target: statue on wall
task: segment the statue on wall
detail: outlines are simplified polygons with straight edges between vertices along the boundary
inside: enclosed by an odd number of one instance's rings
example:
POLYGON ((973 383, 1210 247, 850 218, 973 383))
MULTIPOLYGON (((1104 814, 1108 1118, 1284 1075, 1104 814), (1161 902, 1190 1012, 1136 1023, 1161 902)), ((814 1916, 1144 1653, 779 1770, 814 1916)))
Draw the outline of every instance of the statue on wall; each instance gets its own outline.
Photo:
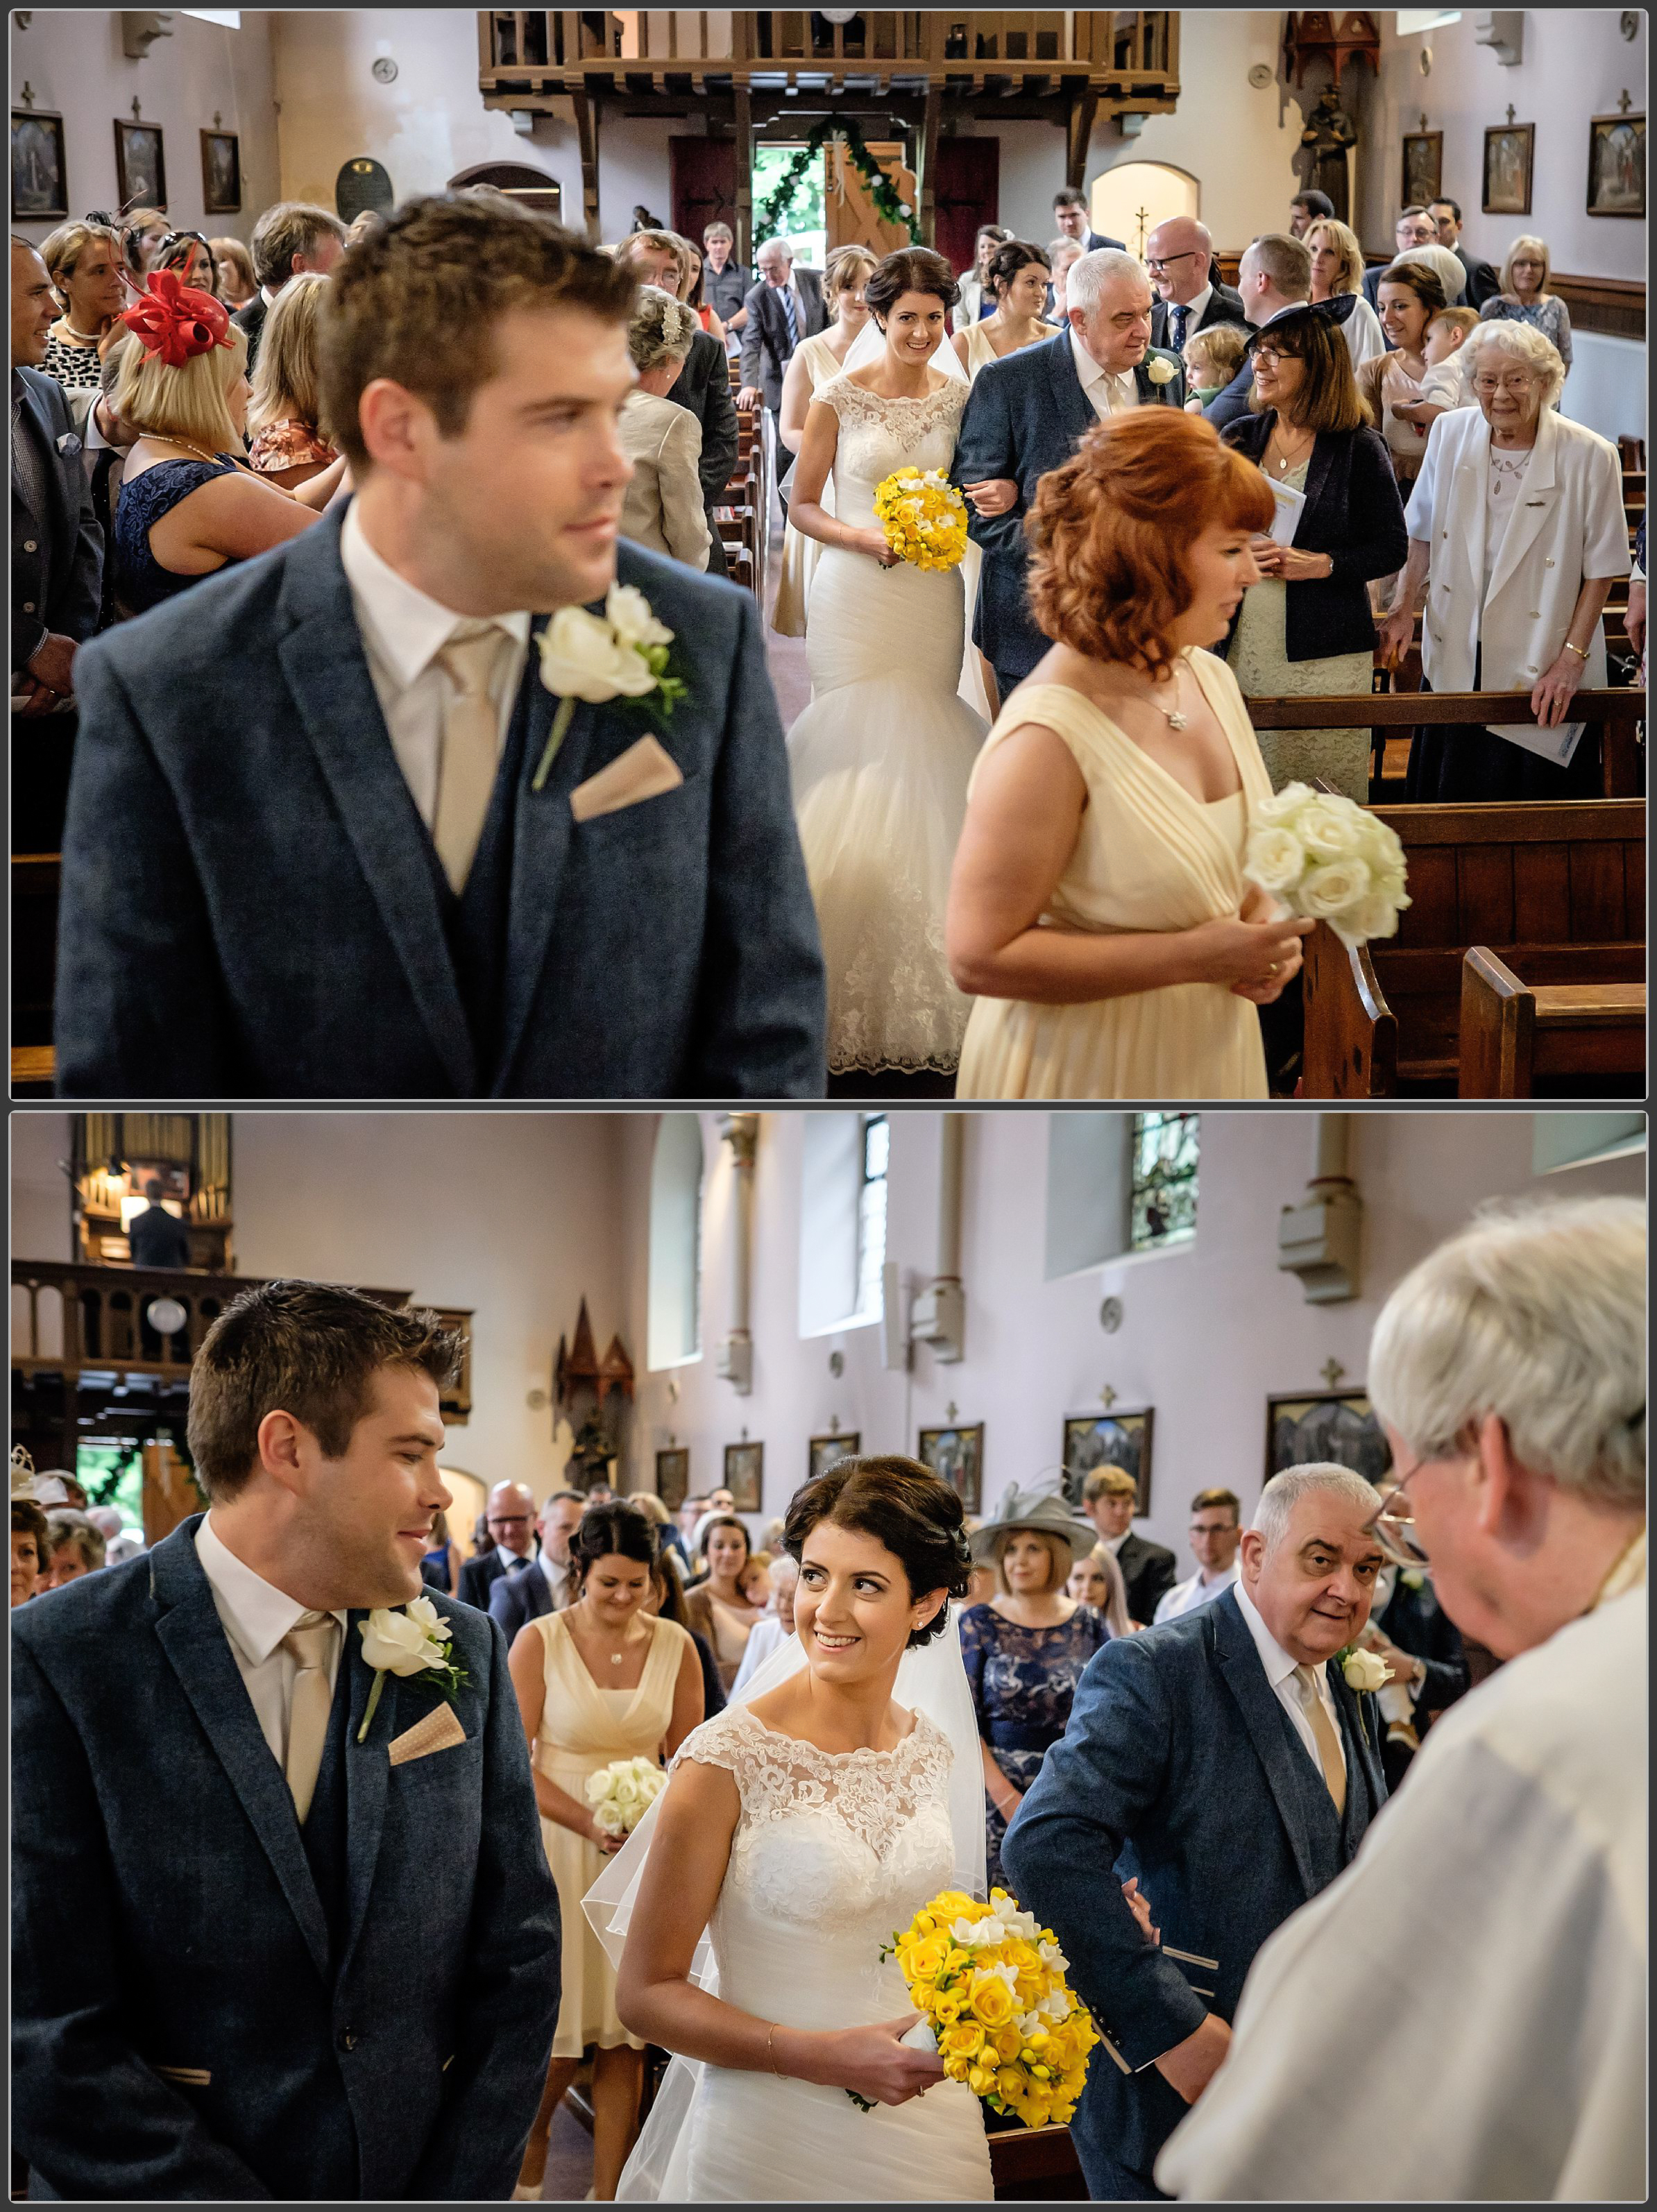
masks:
POLYGON ((1338 93, 1332 87, 1324 90, 1301 137, 1302 185, 1325 192, 1332 204, 1337 220, 1350 223, 1348 152, 1357 142, 1357 131, 1352 120, 1340 106, 1338 93))

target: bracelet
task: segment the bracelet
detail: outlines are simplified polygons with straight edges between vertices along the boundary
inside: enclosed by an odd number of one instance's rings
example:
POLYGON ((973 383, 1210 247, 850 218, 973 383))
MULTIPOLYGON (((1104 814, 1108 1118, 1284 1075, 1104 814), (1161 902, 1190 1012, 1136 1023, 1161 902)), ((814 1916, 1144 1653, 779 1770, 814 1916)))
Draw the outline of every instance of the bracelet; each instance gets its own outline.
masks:
POLYGON ((774 2046, 774 2042, 778 2023, 773 2022, 770 2026, 768 2035, 766 2050, 772 2070, 779 2078, 785 2078, 777 2064, 774 2046))
POLYGON ((1589 657, 1588 652, 1578 647, 1567 639, 1563 644, 1563 649, 1576 653, 1585 663, 1589 657))

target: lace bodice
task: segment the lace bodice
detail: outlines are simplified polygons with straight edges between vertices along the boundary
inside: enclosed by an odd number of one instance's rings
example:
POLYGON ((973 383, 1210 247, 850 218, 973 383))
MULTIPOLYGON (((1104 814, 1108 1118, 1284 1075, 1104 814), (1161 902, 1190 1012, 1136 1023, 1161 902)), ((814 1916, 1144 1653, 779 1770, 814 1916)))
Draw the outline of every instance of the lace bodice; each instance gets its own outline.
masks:
POLYGON ((923 470, 947 470, 951 465, 969 388, 965 381, 950 377, 938 391, 918 398, 884 398, 869 392, 844 374, 819 386, 813 397, 835 408, 840 424, 834 471, 836 515, 862 524, 873 520, 873 493, 879 483, 898 467, 912 465, 923 470))
POLYGON ((709 1928, 723 1995, 748 2009, 798 2026, 843 2026, 877 2020, 905 2008, 905 1995, 894 1964, 878 1960, 879 1946, 951 1880, 953 1857, 946 1789, 952 1751, 944 1731, 923 1714, 896 1750, 833 1754, 767 1729, 747 1707, 733 1707, 692 1732, 677 1757, 724 1767, 736 1781, 742 1805, 724 1883, 709 1928))

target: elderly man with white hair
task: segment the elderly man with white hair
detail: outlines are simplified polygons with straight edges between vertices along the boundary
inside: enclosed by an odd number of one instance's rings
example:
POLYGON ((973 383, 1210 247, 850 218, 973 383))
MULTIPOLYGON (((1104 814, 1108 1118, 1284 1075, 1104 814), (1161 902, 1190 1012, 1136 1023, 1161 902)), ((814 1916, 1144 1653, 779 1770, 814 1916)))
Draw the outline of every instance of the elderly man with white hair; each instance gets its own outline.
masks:
POLYGON ((1221 283, 1213 272, 1213 241, 1207 226, 1193 217, 1178 216, 1162 222, 1150 234, 1146 245, 1145 266, 1158 298, 1152 310, 1151 343, 1181 354, 1187 337, 1196 331, 1222 322, 1243 325, 1246 319, 1241 294, 1221 283))
POLYGON ((1371 1350, 1369 1393, 1386 1426, 1401 1484, 1378 1526, 1400 1559, 1428 1568, 1450 1618, 1508 1662, 1435 1725, 1397 1801, 1347 1874, 1272 1940, 1248 1978, 1228 2062, 1156 2168, 1162 2188, 1198 2199, 1639 2201, 1646 2193, 1647 1641, 1645 1599, 1646 1224, 1640 1203, 1606 1198, 1480 1218, 1406 1276, 1381 1311, 1371 1350))
POLYGON ((1385 1798, 1379 1714, 1365 1685, 1383 1677, 1381 1662, 1353 1650, 1366 1626, 1383 1552, 1373 1529, 1379 1499, 1364 1478, 1343 1467, 1315 1463, 1282 1472, 1266 1485, 1241 1548, 1241 1580, 1210 1603, 1134 1637, 1113 1639, 1087 1665, 1063 1741, 1051 1748, 1005 1836, 1001 1857, 1018 1899, 1052 1927, 1071 1962, 1071 1979, 1103 2035, 1071 2130, 1093 2198, 1153 2199, 1152 2167, 1166 2139, 1223 2060, 1243 1980, 1260 1945, 1347 1868, 1385 1798), (1162 1937, 1146 1936, 1120 1884, 1137 1882, 1162 1937))

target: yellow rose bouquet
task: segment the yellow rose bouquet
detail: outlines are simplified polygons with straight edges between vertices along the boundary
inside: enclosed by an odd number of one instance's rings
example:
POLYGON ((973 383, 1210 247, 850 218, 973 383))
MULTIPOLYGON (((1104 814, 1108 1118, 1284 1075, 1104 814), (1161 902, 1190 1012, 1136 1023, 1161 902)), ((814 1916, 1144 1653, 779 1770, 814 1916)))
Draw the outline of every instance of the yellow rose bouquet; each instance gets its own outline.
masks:
POLYGON ((874 511, 883 527, 888 545, 905 562, 925 570, 948 570, 957 567, 964 558, 968 542, 968 517, 963 496, 940 471, 923 471, 911 465, 900 468, 880 482, 874 495, 874 511))
MULTIPOLYGON (((922 2013, 950 2078, 965 2082, 993 2111, 1032 2128, 1069 2122, 1085 2081, 1089 2054, 1100 2039, 1093 2021, 1067 1986, 1067 1961, 1053 1935, 998 1887, 986 1905, 959 1892, 944 1892, 916 1915, 909 1928, 882 1949, 881 1957, 895 1956, 914 2006, 922 2013)), ((919 2028, 904 2040, 920 2042, 919 2028)))

